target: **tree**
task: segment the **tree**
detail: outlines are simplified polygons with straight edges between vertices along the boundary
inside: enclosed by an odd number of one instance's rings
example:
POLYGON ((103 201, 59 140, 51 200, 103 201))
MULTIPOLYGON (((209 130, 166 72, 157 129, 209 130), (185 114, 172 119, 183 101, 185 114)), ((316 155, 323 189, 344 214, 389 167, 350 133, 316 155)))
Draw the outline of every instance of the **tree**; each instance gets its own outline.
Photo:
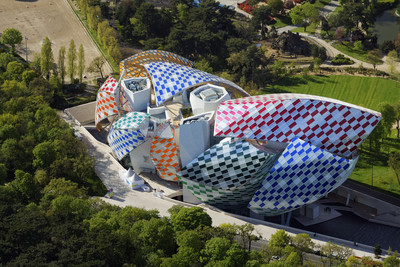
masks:
POLYGON ((384 103, 379 104, 378 109, 381 113, 382 118, 380 123, 381 123, 383 127, 385 132, 385 136, 389 136, 391 132, 393 125, 396 121, 397 114, 396 110, 393 105, 384 102, 384 103))
POLYGON ((22 81, 25 82, 26 87, 27 86, 29 86, 30 82, 34 80, 34 79, 38 77, 38 75, 34 70, 30 70, 29 69, 25 70, 22 74, 22 81))
POLYGON ((42 75, 44 75, 48 81, 48 78, 49 80, 51 70, 53 70, 54 63, 54 59, 52 50, 51 46, 52 46, 51 42, 48 37, 45 37, 44 41, 41 48, 41 60, 40 62, 42 75))
POLYGON ((79 82, 82 83, 83 73, 85 69, 85 57, 84 52, 83 45, 81 44, 78 51, 78 70, 79 82))
POLYGON ((57 179, 51 179, 50 181, 45 187, 43 191, 46 194, 50 194, 54 196, 71 196, 79 198, 83 198, 87 196, 86 189, 84 188, 80 188, 78 184, 74 182, 67 180, 64 178, 59 178, 57 179))
POLYGON ((312 241, 309 235, 304 233, 300 233, 302 234, 297 234, 296 236, 292 238, 292 244, 301 251, 304 252, 308 253, 312 252, 313 249, 315 245, 312 241))
POLYGON ((375 244, 374 249, 375 258, 379 258, 382 252, 381 246, 379 244, 375 244))
POLYGON ((16 44, 20 44, 22 41, 22 37, 21 32, 14 28, 8 28, 4 30, 1 36, 1 39, 2 43, 10 45, 12 53, 16 52, 15 51, 15 46, 16 44))
POLYGON ((394 253, 389 256, 385 258, 383 265, 385 267, 398 267, 400 264, 400 258, 398 258, 398 253, 396 250, 394 253))
POLYGON ((4 163, 0 163, 0 186, 2 186, 5 182, 7 178, 7 168, 5 164, 4 163))
POLYGON ((188 207, 183 207, 176 213, 171 215, 171 222, 175 230, 176 231, 193 230, 200 226, 211 226, 212 222, 211 218, 202 208, 198 207, 186 208, 188 207))
POLYGON ((210 262, 221 260, 223 260, 227 252, 231 246, 231 244, 229 240, 225 238, 217 237, 213 237, 215 238, 212 238, 206 242, 205 247, 201 252, 202 256, 200 261, 204 264, 206 264, 210 262))
POLYGON ((12 187, 19 191, 25 200, 26 201, 33 201, 37 200, 40 194, 39 193, 39 189, 34 180, 31 174, 25 172, 21 170, 16 170, 15 173, 15 179, 11 184, 12 187))
POLYGON ((376 68, 376 65, 381 63, 382 62, 381 58, 381 54, 379 50, 377 49, 376 49, 368 52, 367 57, 368 62, 372 64, 375 71, 376 68))
POLYGON ((397 131, 397 138, 399 138, 400 132, 400 100, 392 106, 394 107, 396 113, 395 116, 396 121, 397 125, 396 127, 397 131))
POLYGON ((7 67, 8 63, 13 62, 11 61, 16 61, 15 57, 9 53, 3 52, 4 53, 0 53, 0 69, 3 71, 5 71, 7 67))
POLYGON ((16 61, 15 61, 8 63, 6 71, 3 75, 4 75, 5 79, 12 80, 21 81, 22 79, 22 74, 24 70, 24 66, 20 63, 16 61))
POLYGON ((247 223, 245 224, 236 226, 237 230, 237 234, 239 237, 241 241, 242 246, 244 250, 248 249, 249 253, 251 250, 251 245, 252 241, 258 239, 258 237, 253 234, 253 233, 255 229, 253 224, 247 223))
POLYGON ((87 14, 87 19, 90 30, 91 28, 93 31, 97 31, 97 29, 98 23, 102 21, 101 12, 100 6, 89 6, 87 14))
POLYGON ((104 79, 103 74, 103 73, 102 69, 105 63, 105 60, 103 56, 99 56, 99 57, 94 58, 87 69, 89 71, 87 72, 95 73, 99 73, 101 75, 101 79, 104 79))
POLYGON ((276 233, 272 235, 271 236, 269 243, 269 246, 274 247, 278 247, 283 249, 285 247, 289 245, 291 239, 289 235, 283 230, 282 229, 277 231, 276 232, 276 233))
POLYGON ((292 23, 296 25, 299 24, 303 26, 304 27, 304 31, 306 31, 306 27, 310 24, 318 21, 318 11, 313 5, 308 2, 304 3, 306 4, 298 5, 290 11, 289 15, 292 19, 292 23))
POLYGON ((400 177, 399 179, 400 173, 400 153, 398 152, 392 152, 389 156, 388 164, 390 168, 392 168, 395 173, 399 186, 400 184, 400 177))
POLYGON ((64 46, 61 46, 59 50, 58 65, 58 72, 61 79, 62 85, 64 85, 66 72, 65 65, 65 58, 66 50, 64 46))
POLYGON ((278 15, 283 9, 284 8, 284 4, 282 0, 269 0, 267 4, 271 9, 273 15, 278 15))
POLYGON ((388 40, 384 41, 380 46, 380 50, 381 49, 383 53, 388 54, 389 52, 394 50, 395 48, 394 41, 390 40, 388 40))
POLYGON ((320 65, 322 64, 322 60, 320 58, 316 57, 314 60, 314 72, 316 72, 320 71, 320 65))
MULTIPOLYGON (((271 11, 271 7, 263 5, 258 8, 255 9, 253 13, 253 16, 251 20, 251 23, 255 30, 261 30, 261 35, 263 39, 265 38, 266 26, 270 19, 271 11)), ((277 0, 279 1, 281 0, 277 0)))
POLYGON ((75 72, 76 74, 76 63, 77 55, 75 43, 73 39, 71 39, 68 51, 67 58, 68 62, 67 63, 67 69, 70 79, 70 83, 73 83, 75 72))
POLYGON ((352 249, 335 244, 331 242, 328 242, 321 246, 321 255, 327 257, 322 261, 326 261, 328 262, 330 267, 335 261, 344 262, 351 254, 352 256, 352 249))
POLYGON ((50 86, 49 82, 41 77, 37 77, 32 80, 29 84, 29 89, 33 96, 42 96, 44 100, 48 103, 49 103, 53 100, 54 92, 53 88, 50 86))
POLYGON ((344 28, 342 27, 338 27, 335 32, 334 34, 334 38, 340 42, 341 44, 342 42, 342 40, 345 35, 344 28))
POLYGON ((34 160, 33 164, 35 167, 42 168, 48 168, 53 161, 54 161, 56 156, 56 152, 52 143, 48 141, 47 141, 37 145, 33 150, 34 160))

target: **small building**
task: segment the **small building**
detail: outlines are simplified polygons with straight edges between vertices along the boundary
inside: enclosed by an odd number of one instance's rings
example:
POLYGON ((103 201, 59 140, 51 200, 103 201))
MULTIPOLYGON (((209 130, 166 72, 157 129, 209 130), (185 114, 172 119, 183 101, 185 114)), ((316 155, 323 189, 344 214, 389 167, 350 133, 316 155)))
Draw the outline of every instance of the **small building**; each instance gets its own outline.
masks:
POLYGON ((196 115, 211 111, 215 111, 218 108, 219 104, 232 98, 230 96, 224 87, 214 85, 210 84, 205 85, 201 86, 191 92, 190 97, 190 102, 194 115, 196 115))
POLYGON ((180 124, 179 131, 179 138, 180 158, 182 166, 185 166, 202 153, 210 147, 210 143, 211 131, 213 126, 214 120, 214 112, 208 112, 183 119, 180 124))
POLYGON ((124 88, 128 98, 131 103, 131 106, 134 111, 146 111, 147 107, 151 100, 151 84, 149 79, 145 78, 132 78, 130 79, 126 79, 121 82, 123 88, 124 88))

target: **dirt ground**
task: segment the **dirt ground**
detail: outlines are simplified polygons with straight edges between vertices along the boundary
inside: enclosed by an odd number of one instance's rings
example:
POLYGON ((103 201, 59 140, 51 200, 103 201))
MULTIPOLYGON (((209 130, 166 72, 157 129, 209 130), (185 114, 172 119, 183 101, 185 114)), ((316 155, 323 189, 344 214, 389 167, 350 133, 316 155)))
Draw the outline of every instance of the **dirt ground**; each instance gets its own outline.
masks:
MULTIPOLYGON (((11 27, 18 29, 22 34, 24 40, 17 48, 18 53, 25 58, 26 48, 26 44, 25 37, 27 37, 28 53, 28 61, 33 60, 34 53, 40 53, 42 42, 46 36, 50 39, 53 45, 52 48, 55 62, 57 62, 59 50, 61 46, 65 46, 67 51, 71 40, 74 39, 77 50, 81 44, 84 46, 86 66, 88 66, 93 59, 101 54, 100 53, 78 20, 68 4, 66 0, 0 0, 0 32, 11 27)), ((112 69, 108 66, 104 66, 104 73, 108 74, 112 69)), ((90 81, 95 78, 92 74, 85 73, 88 77, 86 81, 90 81)))

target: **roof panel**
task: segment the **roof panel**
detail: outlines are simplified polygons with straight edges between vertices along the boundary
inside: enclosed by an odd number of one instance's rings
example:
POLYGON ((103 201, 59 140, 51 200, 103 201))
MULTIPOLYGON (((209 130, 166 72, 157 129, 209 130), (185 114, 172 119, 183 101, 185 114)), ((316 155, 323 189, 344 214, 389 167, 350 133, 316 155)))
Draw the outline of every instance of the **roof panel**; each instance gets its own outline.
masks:
POLYGON ((345 159, 325 151, 298 138, 294 138, 289 144, 262 183, 260 187, 254 195, 248 207, 256 213, 266 215, 274 215, 287 212, 298 207, 314 202, 338 187, 348 178, 356 164, 358 157, 352 160, 345 159))
POLYGON ((380 119, 380 113, 332 99, 308 95, 290 94, 276 94, 236 99, 223 102, 218 106, 214 135, 252 139, 287 142, 297 136, 321 148, 344 157, 350 157, 361 144, 374 128, 380 119))
POLYGON ((234 141, 224 140, 207 150, 196 158, 186 166, 182 168, 181 173, 182 177, 204 185, 223 190, 231 190, 242 185, 250 180, 271 156, 256 148, 243 140, 234 141))
POLYGON ((156 98, 156 104, 159 105, 180 92, 190 87, 202 84, 202 83, 211 82, 226 84, 240 91, 244 94, 248 94, 237 85, 229 81, 214 75, 195 69, 185 66, 169 62, 162 62, 152 62, 144 65, 150 76, 154 87, 156 98))

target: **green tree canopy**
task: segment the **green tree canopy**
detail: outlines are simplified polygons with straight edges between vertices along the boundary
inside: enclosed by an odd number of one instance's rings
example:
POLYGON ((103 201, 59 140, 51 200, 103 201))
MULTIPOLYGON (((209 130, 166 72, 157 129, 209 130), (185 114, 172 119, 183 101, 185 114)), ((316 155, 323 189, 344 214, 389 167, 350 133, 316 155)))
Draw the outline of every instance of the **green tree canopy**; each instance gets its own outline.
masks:
POLYGON ((389 156, 388 164, 390 168, 394 171, 399 185, 400 185, 400 153, 398 152, 392 152, 389 156))
POLYGON ((283 10, 284 6, 284 4, 282 0, 268 0, 268 2, 267 4, 271 9, 273 15, 277 15, 283 10))
POLYGON ((77 55, 75 43, 73 39, 71 39, 68 51, 67 58, 67 71, 69 75, 70 81, 70 83, 73 83, 75 72, 76 74, 76 65, 77 55))
POLYGON ((193 230, 200 226, 211 226, 212 222, 211 218, 202 208, 198 207, 186 208, 188 207, 182 207, 177 213, 171 214, 171 222, 175 230, 176 231, 193 230))
POLYGON ((41 49, 41 54, 40 59, 41 59, 40 63, 42 75, 48 80, 50 76, 50 74, 54 67, 54 59, 52 49, 52 45, 50 39, 47 37, 45 37, 41 49))
POLYGON ((85 69, 85 57, 83 45, 81 44, 78 51, 78 72, 79 82, 82 83, 83 73, 85 69))
POLYGON ((16 44, 20 44, 22 41, 22 35, 19 30, 18 30, 14 28, 6 28, 1 35, 1 39, 2 43, 6 44, 11 46, 12 52, 13 54, 15 51, 15 46, 16 44))
POLYGON ((290 244, 291 239, 290 237, 283 229, 276 231, 276 233, 272 235, 271 236, 269 243, 269 246, 283 248, 290 244))
POLYGON ((62 84, 64 84, 65 80, 66 71, 65 66, 65 62, 66 50, 64 46, 61 46, 59 50, 58 64, 57 64, 59 76, 60 76, 62 84))
POLYGON ((318 21, 318 10, 311 3, 307 2, 304 4, 295 6, 290 12, 289 15, 292 20, 292 23, 296 25, 298 24, 303 26, 304 27, 304 31, 306 31, 306 27, 310 24, 318 21))

